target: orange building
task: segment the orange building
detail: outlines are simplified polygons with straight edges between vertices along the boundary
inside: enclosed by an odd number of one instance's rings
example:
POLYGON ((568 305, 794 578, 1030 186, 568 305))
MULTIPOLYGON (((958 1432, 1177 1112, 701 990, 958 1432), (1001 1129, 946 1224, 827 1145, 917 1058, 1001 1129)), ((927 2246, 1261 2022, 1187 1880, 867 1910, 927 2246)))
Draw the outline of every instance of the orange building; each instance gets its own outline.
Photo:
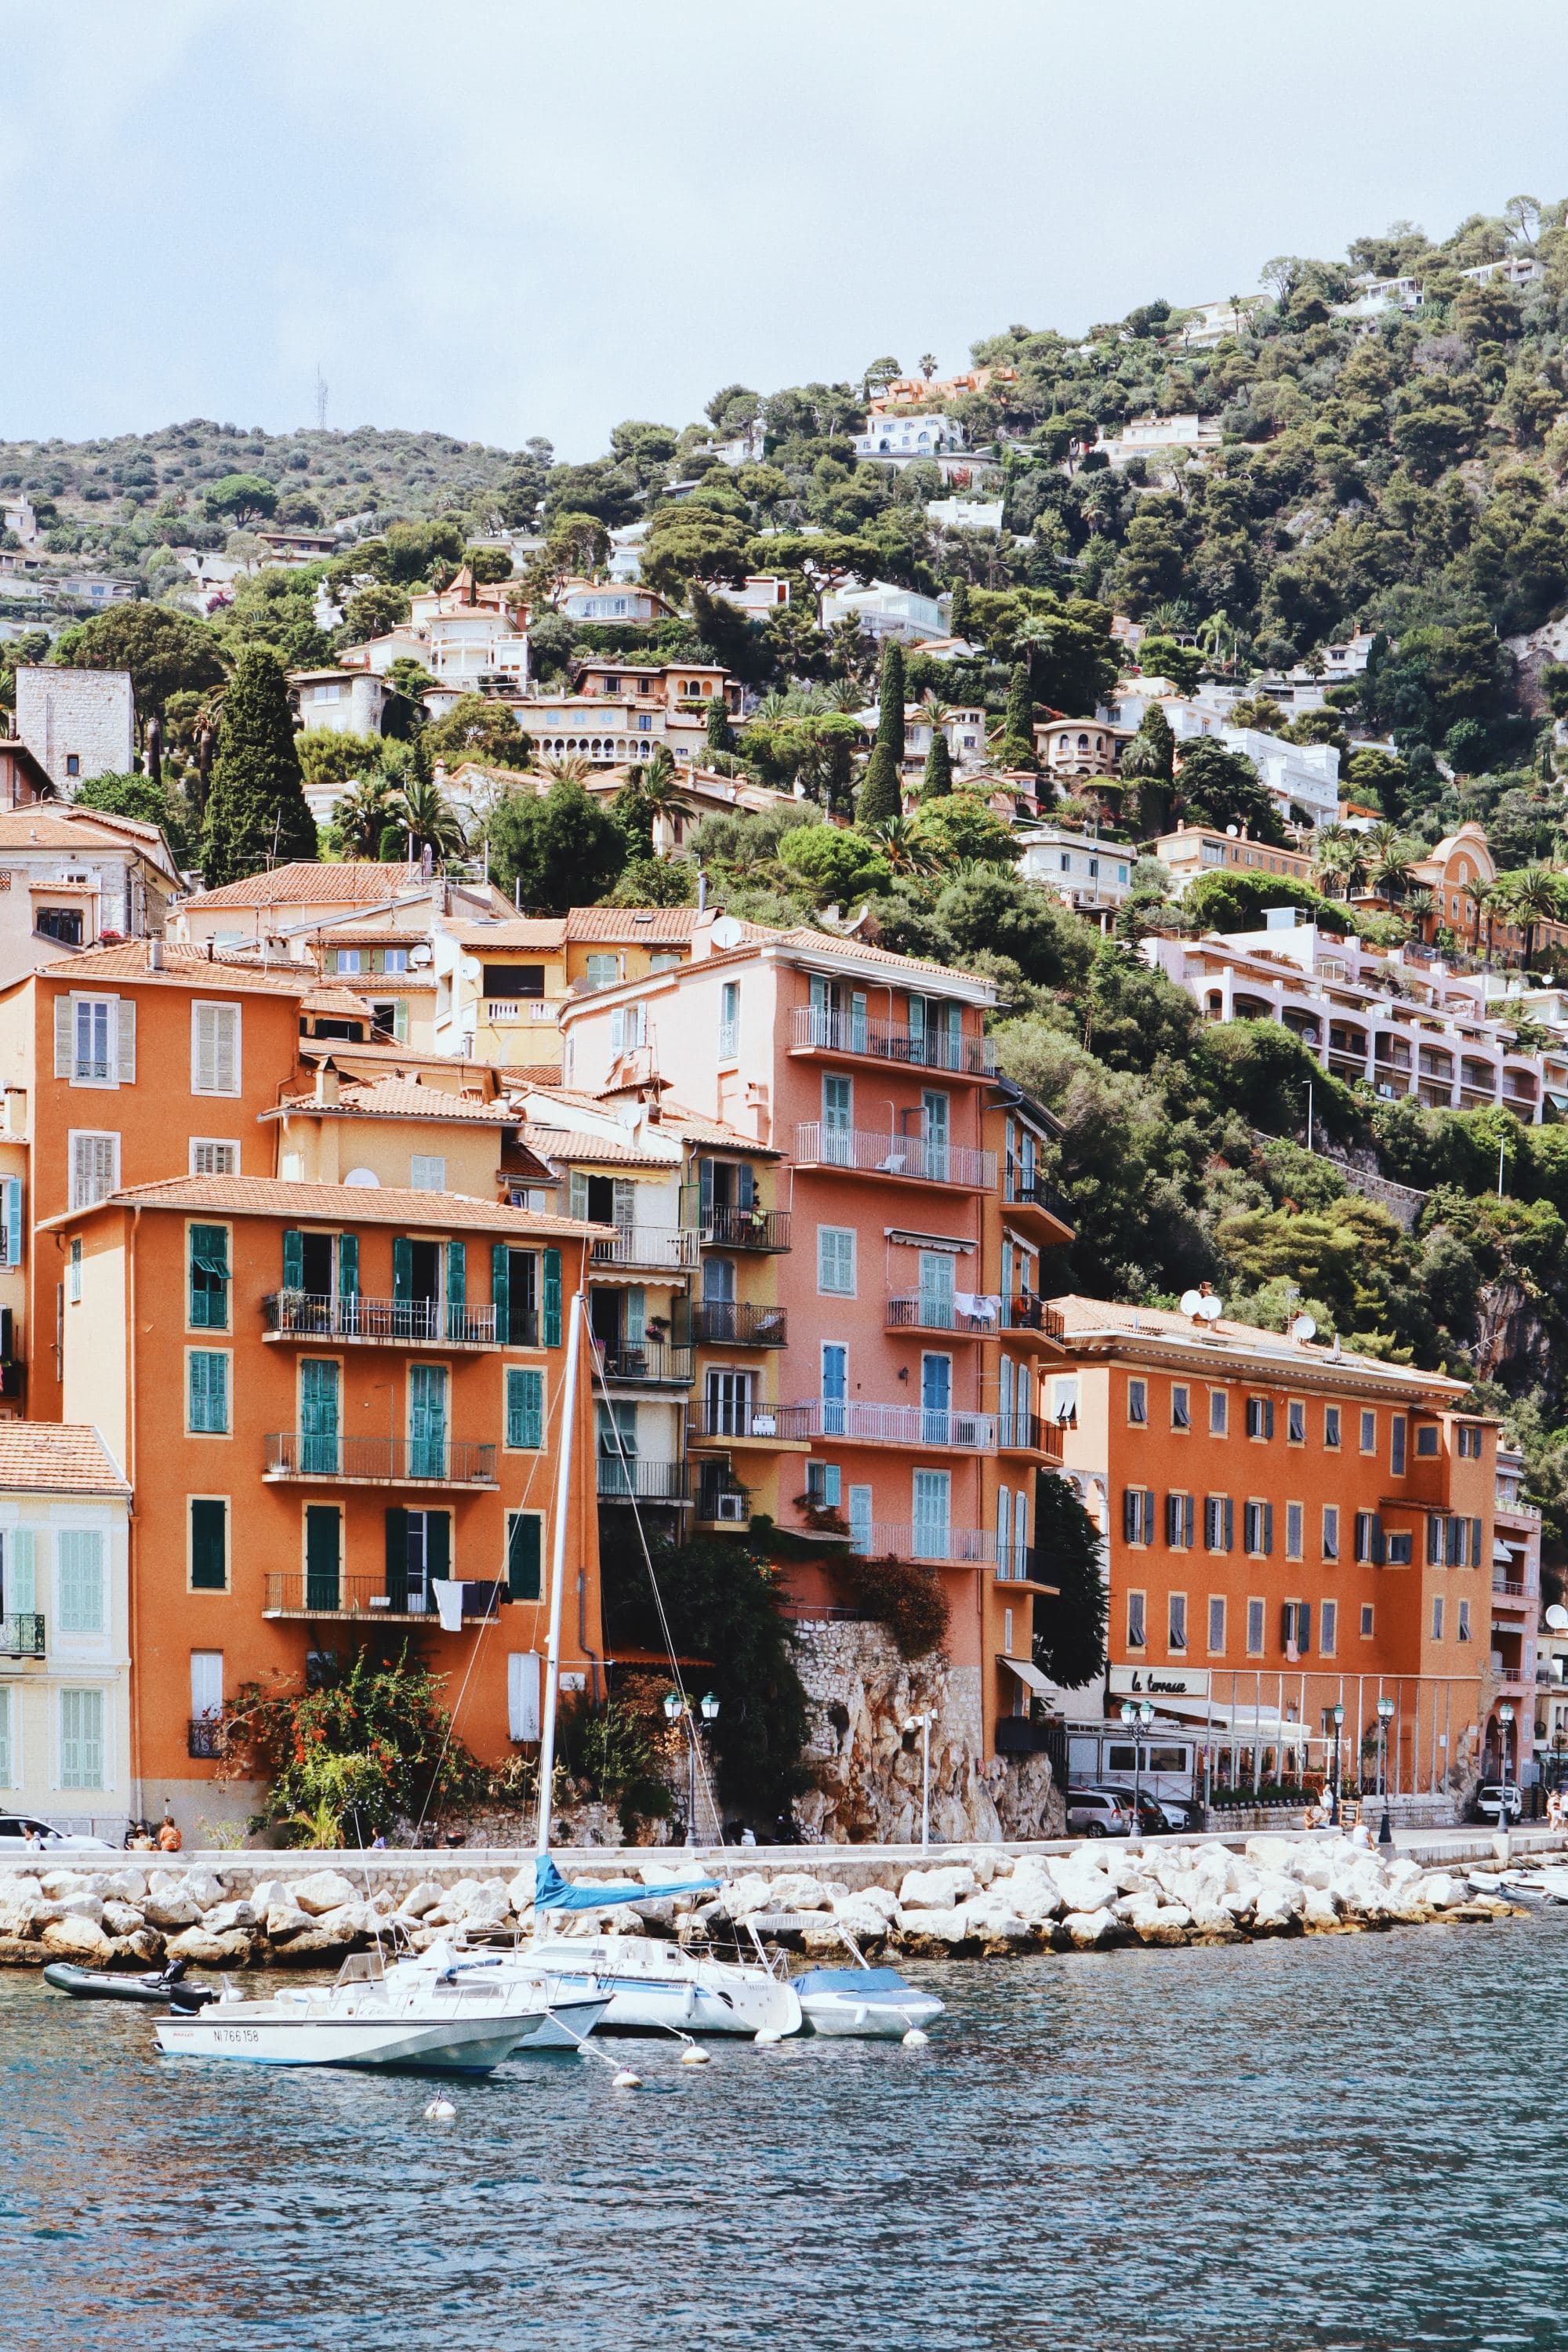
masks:
POLYGON ((1454 1787, 1477 1762, 1496 1681, 1489 1672, 1496 1424, 1465 1410, 1463 1382, 1233 1322, 1072 1297, 1053 1300, 1048 1402, 1068 1418, 1064 1460, 1103 1527, 1110 1588, 1110 1699, 1148 1692, 1161 1711, 1194 1727, 1214 1779, 1331 1764, 1332 1707, 1344 1706, 1344 1779, 1354 1780, 1358 1748, 1371 1775, 1380 1696, 1393 1700, 1388 1782, 1405 1793, 1454 1787))
MULTIPOLYGON (((565 1318, 602 1228, 453 1194, 239 1177, 194 1177, 123 1189, 47 1222, 37 1244, 60 1269, 66 1412, 96 1428, 131 1481, 136 1502, 131 1539, 132 1775, 143 1811, 171 1799, 185 1822, 252 1808, 254 1790, 216 1788, 218 1712, 244 1685, 277 1679, 298 1689, 369 1643, 391 1654, 412 1638, 442 1675, 460 1739, 490 1763, 538 1734, 548 1565, 561 1420, 565 1318)), ((603 1690, 592 1417, 585 1376, 579 1388, 562 1685, 603 1690)))

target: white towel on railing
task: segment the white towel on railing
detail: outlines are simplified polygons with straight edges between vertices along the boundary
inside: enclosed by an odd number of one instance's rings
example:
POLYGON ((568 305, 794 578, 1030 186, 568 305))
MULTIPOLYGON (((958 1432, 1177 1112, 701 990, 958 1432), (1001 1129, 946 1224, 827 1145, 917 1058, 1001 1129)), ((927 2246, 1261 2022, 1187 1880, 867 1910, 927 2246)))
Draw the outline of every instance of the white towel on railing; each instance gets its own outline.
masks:
POLYGON ((462 1629, 464 1586, 460 1580, 432 1579, 431 1583, 442 1631, 458 1633, 462 1629))
POLYGON ((997 1301, 990 1296, 954 1290, 953 1304, 957 1311, 977 1320, 994 1322, 997 1315, 997 1301))

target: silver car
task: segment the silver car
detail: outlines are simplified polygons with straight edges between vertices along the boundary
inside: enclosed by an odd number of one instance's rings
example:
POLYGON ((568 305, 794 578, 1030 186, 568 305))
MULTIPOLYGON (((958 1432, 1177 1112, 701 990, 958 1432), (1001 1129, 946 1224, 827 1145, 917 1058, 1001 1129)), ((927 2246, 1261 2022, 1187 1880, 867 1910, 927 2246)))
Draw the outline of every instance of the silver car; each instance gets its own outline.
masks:
POLYGON ((1131 1823, 1131 1807, 1130 1795, 1124 1801, 1113 1791, 1101 1788, 1069 1788, 1067 1793, 1067 1825, 1068 1832, 1089 1837, 1124 1836, 1130 1833, 1131 1823))

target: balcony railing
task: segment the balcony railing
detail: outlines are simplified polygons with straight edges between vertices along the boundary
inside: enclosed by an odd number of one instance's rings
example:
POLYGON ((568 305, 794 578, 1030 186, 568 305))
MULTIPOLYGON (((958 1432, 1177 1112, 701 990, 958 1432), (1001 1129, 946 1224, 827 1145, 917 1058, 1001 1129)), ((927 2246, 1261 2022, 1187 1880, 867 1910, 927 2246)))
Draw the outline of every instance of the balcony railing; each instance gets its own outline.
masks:
POLYGON ((960 1528, 932 1524, 911 1525, 872 1521, 853 1528, 849 1550, 866 1557, 900 1559, 925 1563, 979 1564, 994 1562, 996 1552, 995 1529, 960 1528))
POLYGON ((699 1261, 700 1243, 698 1232, 685 1228, 646 1225, 617 1226, 614 1234, 593 1241, 590 1258, 595 1265, 611 1265, 676 1270, 695 1266, 699 1261))
POLYGON ((1067 1224, 1071 1223, 1071 1213, 1065 1197, 1058 1189, 1037 1177, 1026 1178, 1015 1167, 1005 1171, 1003 1197, 1007 1204, 1037 1207, 1067 1224))
POLYGON ((698 1306, 693 1316, 697 1340, 718 1345, 766 1348, 782 1347, 787 1343, 787 1314, 785 1308, 737 1302, 704 1301, 698 1306))
POLYGON ((854 1055, 920 1068, 980 1076, 990 1076, 996 1068, 994 1047, 989 1039, 963 1033, 956 1036, 942 1029, 876 1024, 854 1014, 799 1006, 794 1012, 794 1048, 854 1055))
POLYGON ((1064 1458, 1065 1428, 1063 1424, 1052 1419, 1025 1411, 1015 1411, 998 1415, 997 1444, 1000 1450, 1037 1453, 1049 1461, 1059 1462, 1064 1458))
POLYGON ((689 1344, 669 1342, 653 1337, 641 1342, 597 1350, 599 1363, 606 1381, 626 1384, 689 1388, 695 1376, 694 1349, 689 1344))
POLYGON ((703 1245, 779 1254, 791 1249, 791 1212, 712 1204, 698 1211, 698 1230, 703 1245))
POLYGON ((992 1191, 995 1183, 996 1155, 918 1137, 832 1128, 815 1122, 796 1126, 794 1156, 800 1166, 834 1169, 973 1190, 992 1191))
POLYGON ((1011 1544, 1006 1552, 996 1562, 996 1579, 997 1582, 1052 1581, 1048 1565, 1041 1555, 1031 1547, 1018 1548, 1011 1544))
POLYGON ((704 1398, 693 1417, 693 1434, 709 1439, 804 1441, 813 1433, 807 1423, 810 1408, 710 1397, 704 1398))
POLYGON ((285 1433, 267 1435, 265 1477, 269 1480, 321 1480, 378 1485, 495 1486, 497 1445, 437 1438, 405 1439, 374 1435, 285 1433))
POLYGON ((886 1304, 886 1328, 940 1331, 979 1337, 993 1335, 1000 1328, 1000 1303, 996 1297, 965 1295, 965 1304, 958 1298, 919 1294, 890 1296, 886 1304))
MULTIPOLYGON (((444 1298, 394 1299, 313 1293, 289 1289, 269 1295, 262 1302, 269 1333, 279 1337, 391 1345, 436 1344, 447 1347, 479 1347, 497 1345, 495 1307, 450 1306, 444 1298)), ((513 1344, 536 1344, 536 1339, 513 1344)))
POLYGON ((17 1658, 44 1657, 46 1654, 46 1620, 41 1612, 23 1612, 0 1614, 0 1656, 17 1658))
POLYGON ((836 1438, 944 1450, 993 1451, 996 1444, 996 1418, 994 1414, 857 1401, 814 1400, 794 1408, 780 1408, 801 1415, 805 1425, 801 1433, 813 1437, 836 1438))
POLYGON ((1521 1580, 1504 1579, 1494 1575, 1492 1581, 1492 1591, 1495 1595, 1523 1600, 1529 1597, 1536 1589, 1521 1580))
MULTIPOLYGON (((263 1616, 312 1618, 325 1616, 374 1622, 429 1622, 437 1615, 435 1598, 424 1589, 409 1590, 405 1580, 395 1588, 385 1577, 307 1570, 267 1572, 263 1616)), ((483 1621, 493 1618, 506 1592, 504 1581, 488 1580, 462 1583, 464 1620, 483 1621)))
POLYGON ((189 1720, 187 1730, 187 1756, 198 1759, 216 1759, 227 1755, 226 1728, 221 1717, 204 1717, 189 1720))
POLYGON ((687 1465, 676 1462, 601 1455, 597 1463, 597 1492, 599 1499, 609 1502, 646 1502, 683 1504, 689 1500, 687 1465))
POLYGON ((1059 1310, 1033 1293, 1004 1295, 1001 1301, 1002 1328, 1011 1331, 1034 1331, 1057 1341, 1064 1337, 1064 1325, 1059 1310))

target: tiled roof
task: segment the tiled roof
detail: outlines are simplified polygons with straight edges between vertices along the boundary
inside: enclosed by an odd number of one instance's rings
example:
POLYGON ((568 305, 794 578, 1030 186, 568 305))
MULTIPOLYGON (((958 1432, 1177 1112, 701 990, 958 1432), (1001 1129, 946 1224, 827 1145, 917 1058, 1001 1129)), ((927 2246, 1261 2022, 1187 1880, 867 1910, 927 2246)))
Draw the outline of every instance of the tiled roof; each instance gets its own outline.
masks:
POLYGON ((422 1054, 404 1043, 371 1039, 362 1042, 301 1035, 297 1049, 301 1059, 316 1060, 331 1057, 347 1071, 361 1062, 384 1065, 395 1070, 419 1069, 459 1076, 463 1083, 477 1081, 487 1086, 497 1085, 505 1074, 488 1064, 434 1054, 422 1054))
POLYGON ((618 1142, 588 1132, 547 1127, 530 1122, 521 1129, 522 1139, 531 1149, 547 1158, 570 1162, 653 1170, 667 1173, 679 1163, 673 1153, 661 1154, 640 1148, 633 1142, 618 1142))
POLYGON ((1336 1357, 1328 1344, 1300 1344, 1284 1334, 1220 1317, 1211 1323, 1200 1323, 1179 1311, 1068 1295, 1048 1301, 1052 1312, 1060 1317, 1068 1351, 1078 1343, 1098 1343, 1097 1350, 1129 1341, 1189 1349, 1194 1363, 1223 1369, 1227 1358, 1281 1379, 1310 1373, 1318 1385, 1327 1374, 1358 1385, 1371 1383, 1431 1391, 1435 1402, 1447 1403, 1468 1393, 1466 1382, 1342 1349, 1336 1357))
POLYGON ((679 1135, 684 1140, 744 1151, 762 1157, 781 1157, 778 1151, 721 1120, 674 1106, 667 1098, 661 1103, 658 1131, 679 1135))
POLYGON ((330 1117, 415 1118, 507 1127, 518 1125, 518 1112, 499 1099, 485 1100, 395 1076, 367 1082, 344 1081, 336 1104, 320 1102, 313 1092, 286 1097, 276 1109, 261 1114, 264 1119, 303 1111, 330 1117))
POLYGON ((364 998, 341 982, 329 981, 311 988, 300 1005, 302 1013, 310 1016, 334 1016, 356 1018, 370 1023, 374 1017, 371 1005, 364 998))
POLYGON ((172 1179, 118 1191, 89 1209, 68 1212, 45 1222, 52 1230, 108 1207, 121 1206, 218 1216, 253 1215, 355 1224, 392 1224, 421 1230, 464 1230, 572 1239, 603 1236, 609 1229, 451 1193, 389 1188, 344 1186, 268 1178, 239 1176, 172 1179))
POLYGON ((510 920, 483 921, 455 921, 444 926, 461 944, 480 952, 486 949, 552 950, 562 948, 567 935, 565 919, 518 919, 510 920))
POLYGON ((77 1424, 58 1424, 17 1420, 0 1423, 0 1492, 26 1490, 48 1493, 130 1495, 130 1486, 93 1427, 77 1424))
POLYGON ((367 861, 322 862, 304 861, 284 865, 267 872, 195 895, 185 904, 183 913, 217 911, 228 908, 268 908, 285 905, 376 903, 416 886, 423 877, 418 864, 383 864, 367 861))
POLYGON ((39 977, 68 980, 74 985, 132 980, 177 987, 204 987, 221 994, 268 993, 302 997, 315 985, 315 974, 307 969, 291 972, 207 956, 204 950, 162 942, 160 968, 153 969, 149 950, 158 942, 138 940, 89 950, 43 966, 39 977))
POLYGON ((565 918, 565 936, 569 942, 600 941, 625 945, 645 943, 677 944, 689 941, 699 919, 697 910, 690 907, 649 908, 588 907, 573 908, 565 918))
POLYGON ((26 808, 0 812, 0 850, 24 851, 31 848, 80 850, 90 842, 96 833, 102 841, 118 841, 122 835, 132 836, 136 846, 155 849, 162 837, 157 828, 131 820, 107 817, 100 811, 76 811, 37 805, 26 808))

